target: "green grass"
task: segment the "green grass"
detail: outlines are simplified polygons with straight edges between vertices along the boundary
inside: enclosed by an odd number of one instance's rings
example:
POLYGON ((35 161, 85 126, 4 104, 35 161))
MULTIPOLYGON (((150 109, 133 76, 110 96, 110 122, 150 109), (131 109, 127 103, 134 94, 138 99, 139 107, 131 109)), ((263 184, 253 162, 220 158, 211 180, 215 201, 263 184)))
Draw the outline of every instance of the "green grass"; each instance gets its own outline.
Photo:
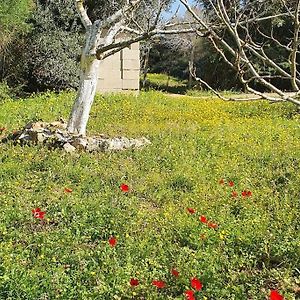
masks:
MULTIPOLYGON (((157 92, 147 92, 136 97, 117 95, 96 98, 89 125, 89 134, 105 133, 112 136, 123 135, 130 137, 146 136, 152 141, 151 145, 139 151, 68 155, 59 150, 51 151, 41 146, 31 147, 0 143, 0 299, 148 299, 184 299, 183 292, 190 288, 189 278, 197 276, 203 284, 203 290, 196 293, 196 299, 218 300, 222 299, 259 300, 267 299, 271 289, 277 289, 288 300, 299 299, 300 271, 300 171, 300 133, 299 118, 293 106, 288 104, 248 103, 232 103, 186 97, 172 98, 157 92), (47 212, 45 222, 33 218, 31 210, 38 207, 47 212), (200 214, 220 225, 214 230, 199 222, 200 214), (167 287, 159 291, 150 283, 156 279, 167 282, 167 287), (118 243, 113 249, 108 245, 108 238, 116 235, 118 243), (234 181, 234 187, 218 184, 221 178, 234 181), (129 185, 130 193, 122 193, 119 188, 121 182, 129 185), (141 284, 134 288, 129 285, 130 278, 138 278, 141 284), (242 199, 240 192, 251 189, 252 197, 242 199), (176 279, 169 272, 174 267, 181 273, 176 279), (188 206, 197 210, 194 215, 187 213, 188 206), (73 188, 73 193, 64 193, 64 187, 73 188), (240 194, 237 198, 230 197, 233 190, 240 194)), ((74 97, 72 93, 52 94, 48 93, 20 101, 7 100, 0 104, 0 127, 6 127, 9 133, 31 120, 51 121, 62 117, 67 118, 74 97)))

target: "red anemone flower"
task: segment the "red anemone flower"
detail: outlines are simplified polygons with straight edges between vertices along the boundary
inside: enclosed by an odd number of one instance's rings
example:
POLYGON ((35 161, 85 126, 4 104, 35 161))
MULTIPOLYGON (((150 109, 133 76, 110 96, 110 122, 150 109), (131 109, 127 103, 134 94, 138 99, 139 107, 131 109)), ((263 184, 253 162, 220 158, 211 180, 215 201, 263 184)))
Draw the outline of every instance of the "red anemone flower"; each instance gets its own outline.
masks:
POLYGON ((139 280, 134 278, 131 278, 130 281, 130 285, 133 286, 138 286, 139 284, 139 280))
POLYGON ((115 247, 117 243, 117 239, 114 237, 110 237, 109 239, 109 243, 111 247, 115 247))
POLYGON ((179 277, 179 272, 175 269, 173 268, 171 271, 172 275, 176 277, 179 277))
POLYGON ((201 223, 207 223, 207 218, 203 215, 201 215, 200 218, 199 218, 201 223))
POLYGON ((35 208, 37 209, 33 209, 32 212, 34 218, 43 219, 44 219, 44 216, 46 212, 42 212, 40 208, 35 208))
POLYGON ((224 179, 220 179, 219 182, 219 184, 223 184, 222 185, 225 183, 224 179))
POLYGON ((129 186, 123 183, 120 185, 120 188, 123 193, 124 191, 124 193, 129 192, 129 186))
POLYGON ((160 289, 165 288, 166 285, 164 281, 157 280, 153 280, 152 283, 153 286, 155 286, 160 289))
POLYGON ((191 208, 187 208, 187 210, 190 214, 194 214, 196 212, 195 209, 191 208))
POLYGON ((199 291, 201 290, 203 285, 202 284, 198 278, 195 277, 191 279, 191 284, 192 288, 193 288, 198 291, 199 291))
POLYGON ((238 195, 239 194, 235 191, 232 191, 231 196, 233 197, 237 197, 238 195))
POLYGON ((252 196, 252 192, 247 190, 243 190, 245 191, 241 191, 243 192, 241 193, 243 197, 251 197, 252 196))
POLYGON ((64 191, 66 193, 72 193, 73 190, 70 188, 65 188, 64 191))
POLYGON ((212 222, 208 222, 208 224, 207 224, 209 228, 216 229, 218 228, 218 224, 212 222))
POLYGON ((270 295, 270 300, 284 300, 284 297, 283 296, 279 294, 277 290, 271 290, 270 295))
POLYGON ((186 290, 188 291, 185 291, 186 299, 189 300, 195 300, 196 299, 194 295, 194 291, 190 290, 186 290))
POLYGON ((228 185, 231 187, 235 186, 234 185, 234 182, 233 181, 229 181, 228 185))

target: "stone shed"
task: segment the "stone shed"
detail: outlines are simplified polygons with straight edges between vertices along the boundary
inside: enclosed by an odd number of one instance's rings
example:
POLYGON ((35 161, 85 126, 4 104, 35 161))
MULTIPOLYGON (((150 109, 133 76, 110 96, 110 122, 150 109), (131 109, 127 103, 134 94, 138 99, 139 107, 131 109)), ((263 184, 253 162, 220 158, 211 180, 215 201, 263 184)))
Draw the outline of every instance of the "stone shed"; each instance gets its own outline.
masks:
POLYGON ((140 63, 140 56, 139 43, 135 43, 128 47, 113 55, 108 57, 100 62, 100 69, 98 77, 97 92, 103 93, 108 92, 113 92, 128 91, 137 92, 139 89, 140 63))

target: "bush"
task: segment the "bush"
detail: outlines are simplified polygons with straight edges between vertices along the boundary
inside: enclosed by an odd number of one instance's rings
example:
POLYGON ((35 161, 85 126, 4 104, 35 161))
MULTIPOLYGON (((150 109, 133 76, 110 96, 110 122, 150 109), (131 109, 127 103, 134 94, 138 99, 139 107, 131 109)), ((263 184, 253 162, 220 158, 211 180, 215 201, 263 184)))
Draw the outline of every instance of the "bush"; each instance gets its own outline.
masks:
POLYGON ((6 82, 0 82, 0 102, 4 100, 12 98, 11 97, 11 90, 9 86, 8 86, 6 82))
POLYGON ((60 30, 54 31, 54 30, 45 34, 46 32, 34 34, 32 37, 24 57, 26 64, 25 74, 28 79, 28 87, 29 91, 44 91, 48 89, 60 90, 68 88, 77 88, 79 81, 79 72, 80 42, 83 38, 77 33, 71 33, 60 30))
POLYGON ((25 64, 24 77, 28 79, 27 87, 29 91, 44 91, 48 89, 60 90, 68 88, 77 88, 79 80, 79 58, 83 37, 80 33, 82 28, 75 9, 73 2, 61 0, 57 1, 52 0, 50 1, 38 0, 36 8, 31 20, 34 29, 28 37, 27 46, 23 57, 25 64))

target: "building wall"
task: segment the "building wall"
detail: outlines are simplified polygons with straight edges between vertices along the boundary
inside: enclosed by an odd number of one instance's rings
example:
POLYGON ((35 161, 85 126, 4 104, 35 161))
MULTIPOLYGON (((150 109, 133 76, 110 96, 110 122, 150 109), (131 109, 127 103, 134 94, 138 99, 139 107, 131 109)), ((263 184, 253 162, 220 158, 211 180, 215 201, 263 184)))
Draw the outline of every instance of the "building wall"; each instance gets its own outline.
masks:
POLYGON ((100 62, 99 74, 98 77, 97 92, 108 92, 131 91, 139 91, 140 60, 139 43, 135 43, 128 48, 126 48, 115 54, 107 58, 100 62))

